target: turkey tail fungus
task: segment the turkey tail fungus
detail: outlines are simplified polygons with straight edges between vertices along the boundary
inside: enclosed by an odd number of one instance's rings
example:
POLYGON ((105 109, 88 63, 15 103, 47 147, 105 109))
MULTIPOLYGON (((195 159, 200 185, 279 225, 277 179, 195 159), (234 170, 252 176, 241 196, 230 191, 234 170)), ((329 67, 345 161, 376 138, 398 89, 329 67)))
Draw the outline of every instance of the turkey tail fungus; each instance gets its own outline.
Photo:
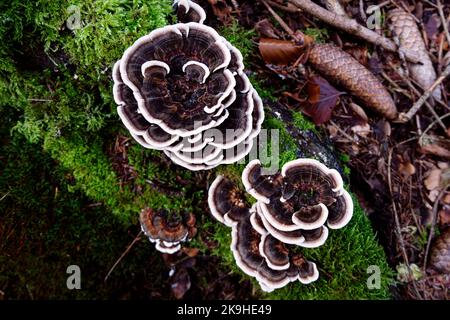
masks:
POLYGON ((252 148, 254 138, 259 134, 264 116, 262 101, 244 72, 243 58, 240 52, 213 29, 203 24, 206 16, 204 10, 195 2, 188 0, 178 0, 174 3, 179 23, 154 30, 149 34, 140 38, 126 50, 121 59, 115 64, 113 72, 114 86, 114 96, 119 116, 133 138, 144 147, 163 151, 173 162, 190 170, 207 170, 222 164, 234 163, 247 155, 252 148))
POLYGON ((211 185, 208 195, 208 202, 211 213, 220 222, 232 228, 232 238, 231 249, 237 265, 247 274, 257 279, 262 289, 269 292, 284 286, 291 282, 296 281, 307 284, 317 280, 319 276, 318 270, 315 263, 308 261, 298 252, 298 248, 314 248, 324 244, 328 236, 328 228, 337 229, 344 227, 350 220, 353 214, 353 202, 348 192, 344 190, 342 178, 336 170, 328 168, 320 162, 310 159, 298 159, 285 164, 280 172, 273 175, 263 175, 260 160, 252 160, 242 172, 242 180, 246 191, 258 200, 252 207, 246 202, 245 195, 232 181, 219 175, 211 185))

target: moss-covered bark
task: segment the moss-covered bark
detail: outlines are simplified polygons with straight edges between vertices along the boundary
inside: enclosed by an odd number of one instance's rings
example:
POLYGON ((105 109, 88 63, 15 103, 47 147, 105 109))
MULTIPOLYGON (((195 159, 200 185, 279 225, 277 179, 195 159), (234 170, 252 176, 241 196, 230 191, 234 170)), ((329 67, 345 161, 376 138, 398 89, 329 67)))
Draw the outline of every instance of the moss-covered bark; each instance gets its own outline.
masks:
MULTIPOLYGON (((229 230, 212 220, 205 206, 206 185, 220 172, 238 181, 243 165, 222 166, 207 174, 194 174, 167 162, 159 152, 145 150, 132 142, 127 150, 129 163, 138 174, 132 186, 120 184, 120 178, 114 170, 107 150, 119 133, 126 135, 116 114, 112 94, 111 68, 122 52, 140 36, 168 22, 171 18, 171 1, 150 0, 132 1, 115 0, 65 2, 67 1, 14 1, 0 5, 0 36, 4 49, 0 54, 0 107, 15 108, 20 116, 11 133, 24 135, 30 143, 39 144, 65 170, 75 177, 70 188, 82 191, 86 196, 107 206, 124 225, 136 223, 139 210, 146 206, 175 210, 192 210, 196 212, 200 230, 208 230, 208 234, 220 245, 214 249, 208 249, 200 239, 196 238, 188 245, 199 247, 205 255, 211 253, 220 257, 223 265, 241 275, 231 256, 229 230), (69 10, 69 5, 75 5, 80 9, 81 29, 69 30, 65 23, 73 12, 69 10), (164 185, 179 190, 175 195, 161 192, 147 181, 157 180, 164 185), (179 180, 192 182, 180 186, 179 180)), ((320 281, 305 287, 297 283, 268 295, 259 295, 264 298, 294 299, 385 298, 389 296, 387 287, 390 274, 382 249, 378 244, 364 212, 356 205, 354 220, 343 230, 333 232, 326 245, 318 249, 306 251, 306 255, 317 262, 322 275, 320 281), (370 290, 366 287, 367 269, 370 265, 378 265, 382 273, 382 289, 370 290)), ((308 153, 289 132, 285 123, 269 114, 263 127, 281 129, 282 163, 297 158, 299 150, 308 153)), ((222 30, 222 34, 241 50, 248 62, 254 49, 251 41, 252 31, 245 31, 236 24, 222 30)), ((294 112, 291 125, 301 130, 314 130, 312 125, 299 114, 294 112)), ((271 92, 250 75, 255 86, 264 98, 275 100, 271 92)))

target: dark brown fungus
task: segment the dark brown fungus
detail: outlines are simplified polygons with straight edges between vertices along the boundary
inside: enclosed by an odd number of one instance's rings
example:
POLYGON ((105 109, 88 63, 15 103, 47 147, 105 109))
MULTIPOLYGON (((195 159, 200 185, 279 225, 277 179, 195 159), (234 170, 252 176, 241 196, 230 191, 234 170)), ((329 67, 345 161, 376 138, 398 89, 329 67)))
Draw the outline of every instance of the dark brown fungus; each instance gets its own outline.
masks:
POLYGON ((218 176, 209 189, 208 202, 212 215, 219 221, 232 228, 232 237, 231 250, 238 266, 247 274, 256 278, 264 291, 271 291, 284 286, 291 282, 296 281, 307 284, 317 280, 319 275, 317 267, 313 262, 308 261, 292 247, 314 248, 324 244, 328 236, 329 230, 324 224, 333 229, 341 228, 349 222, 353 213, 353 205, 351 197, 343 187, 343 182, 339 173, 312 159, 298 159, 285 164, 280 172, 267 176, 258 160, 251 161, 242 173, 242 181, 247 192, 256 198, 257 202, 251 208, 245 200, 245 196, 232 181, 222 176, 218 176))
POLYGON ((135 140, 146 148, 161 150, 174 162, 190 170, 204 170, 213 168, 221 164, 229 164, 240 160, 250 152, 255 137, 259 134, 264 116, 262 101, 245 74, 242 55, 239 51, 213 29, 202 24, 205 19, 205 12, 198 4, 189 0, 178 0, 174 5, 180 23, 157 29, 139 39, 127 49, 120 60, 115 64, 113 72, 114 86, 114 97, 117 104, 120 118, 135 140))
POLYGON ((189 240, 195 235, 196 231, 195 222, 196 222, 195 217, 192 213, 176 214, 172 214, 164 210, 158 210, 158 211, 148 208, 141 210, 140 217, 141 229, 151 242, 155 243, 155 246, 158 251, 171 254, 180 250, 182 242, 189 240))

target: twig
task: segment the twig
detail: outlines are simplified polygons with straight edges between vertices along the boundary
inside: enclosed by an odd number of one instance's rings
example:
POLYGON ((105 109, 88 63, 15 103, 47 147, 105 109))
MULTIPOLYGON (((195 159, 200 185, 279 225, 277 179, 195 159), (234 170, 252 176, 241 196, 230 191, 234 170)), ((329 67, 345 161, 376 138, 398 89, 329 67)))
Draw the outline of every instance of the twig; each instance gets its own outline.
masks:
POLYGON ((285 11, 291 13, 296 13, 301 12, 299 11, 301 10, 296 7, 290 5, 286 6, 280 5, 280 4, 270 0, 266 0, 267 3, 271 5, 271 6, 280 10, 285 11))
MULTIPOLYGON (((391 52, 398 52, 398 46, 391 40, 369 29, 362 26, 355 20, 344 17, 331 12, 308 0, 290 0, 294 5, 328 24, 341 29, 376 45, 378 45, 391 52)), ((417 57, 409 52, 405 52, 404 55, 407 60, 413 63, 419 63, 417 57)))
MULTIPOLYGON (((389 150, 388 157, 388 164, 387 162, 388 167, 387 174, 389 190, 391 199, 391 204, 394 212, 394 218, 396 229, 396 231, 404 261, 407 266, 409 277, 413 279, 411 270, 408 257, 406 252, 404 240, 401 231, 401 227, 396 206, 393 197, 392 183, 391 172, 392 154, 395 147, 394 147, 389 150)), ((412 282, 417 295, 422 298, 420 294, 416 285, 414 279, 412 282)))
MULTIPOLYGON (((438 120, 436 120, 430 124, 423 132, 419 138, 418 143, 419 141, 419 145, 422 145, 423 143, 423 139, 428 131, 432 129, 437 122, 438 124, 438 120)), ((439 120, 441 120, 441 121, 446 118, 450 116, 450 113, 448 113, 444 115, 440 117, 439 116, 439 120)))
POLYGON ((334 121, 330 120, 329 119, 330 124, 334 126, 340 133, 350 141, 354 141, 354 138, 353 138, 338 126, 334 121))
POLYGON ((3 195, 0 199, 0 201, 4 200, 4 198, 6 198, 10 193, 10 191, 7 192, 7 193, 3 195))
MULTIPOLYGON (((428 101, 425 101, 424 103, 437 122, 441 127, 446 135, 448 135, 446 126, 444 124, 440 119, 439 116, 431 105, 428 101)), ((422 95, 419 91, 413 84, 410 80, 410 79, 404 76, 401 72, 397 72, 397 73, 402 79, 417 96, 419 97, 422 95)), ((395 68, 391 63, 390 65, 394 70, 395 68)), ((411 96, 410 98, 412 100, 413 100, 411 96)))
POLYGON ((408 122, 419 110, 432 94, 435 88, 441 84, 443 80, 445 80, 450 74, 450 64, 434 83, 431 87, 427 89, 421 97, 416 102, 409 111, 405 114, 400 114, 398 119, 402 122, 408 122))
POLYGON ((271 7, 265 0, 261 0, 261 2, 265 5, 268 10, 277 21, 280 25, 290 36, 296 40, 298 40, 298 37, 296 37, 294 32, 283 20, 271 7))
POLYGON ((428 261, 428 256, 431 243, 434 233, 435 226, 437 221, 437 211, 439 203, 442 197, 447 190, 450 185, 447 184, 440 192, 433 206, 432 212, 433 214, 433 219, 429 234, 424 258, 423 271, 424 275, 426 270, 426 269, 428 261))
POLYGON ((441 0, 437 0, 437 9, 439 13, 443 26, 446 37, 449 45, 450 45, 450 35, 448 27, 448 22, 445 16, 443 11, 443 7, 440 1, 441 0))
POLYGON ((107 280, 115 268, 121 261, 125 256, 131 249, 134 245, 135 243, 141 239, 142 230, 141 230, 131 243, 117 260, 111 268, 108 273, 104 279, 104 282, 107 282, 107 280))

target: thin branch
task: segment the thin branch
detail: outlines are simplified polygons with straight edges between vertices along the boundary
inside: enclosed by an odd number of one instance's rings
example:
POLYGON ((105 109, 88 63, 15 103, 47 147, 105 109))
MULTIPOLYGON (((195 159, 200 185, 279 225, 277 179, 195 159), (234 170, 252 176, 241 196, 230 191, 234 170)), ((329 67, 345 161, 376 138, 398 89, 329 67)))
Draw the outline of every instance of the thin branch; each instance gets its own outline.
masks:
MULTIPOLYGON (((393 209, 395 225, 396 227, 396 231, 404 261, 407 266, 409 276, 413 280, 411 268, 410 266, 408 257, 406 252, 404 240, 401 231, 401 227, 395 202, 393 197, 392 182, 391 174, 392 168, 392 157, 393 151, 395 147, 390 149, 388 155, 388 159, 387 163, 388 167, 387 173, 388 183, 391 200, 391 204, 393 209)), ((416 285, 414 279, 412 282, 417 295, 422 298, 416 285)))
POLYGON ((134 245, 135 243, 141 239, 142 230, 141 230, 131 243, 117 260, 111 268, 108 273, 104 279, 104 282, 108 282, 107 281, 110 275, 116 267, 131 249, 134 245))
POLYGON ((265 0, 261 0, 261 2, 265 5, 268 10, 277 21, 280 25, 290 36, 296 40, 297 40, 297 37, 296 37, 294 32, 283 20, 271 7, 265 0))
POLYGON ((280 10, 285 11, 291 13, 298 13, 301 11, 298 8, 289 4, 288 6, 284 6, 279 4, 279 3, 269 0, 266 0, 267 3, 271 5, 271 6, 280 10))
MULTIPOLYGON (((376 45, 378 45, 387 50, 393 52, 398 52, 398 46, 391 40, 369 29, 362 26, 355 20, 344 17, 331 12, 308 0, 290 0, 294 5, 328 24, 352 34, 376 45)), ((404 55, 407 60, 413 63, 418 63, 419 61, 416 56, 409 52, 405 52, 404 55)))
POLYGON ((450 64, 434 83, 431 87, 427 89, 421 97, 416 102, 409 111, 405 114, 400 114, 398 119, 402 122, 408 122, 419 110, 432 94, 436 87, 440 85, 444 79, 445 80, 450 74, 450 64))
POLYGON ((10 193, 10 191, 7 192, 7 193, 3 195, 0 199, 0 201, 4 200, 10 193))
MULTIPOLYGON (((423 132, 419 138, 418 143, 419 141, 419 145, 421 145, 423 144, 423 140, 428 131, 432 129, 437 122, 438 124, 438 120, 436 120, 430 124, 423 132)), ((448 113, 444 115, 440 117, 439 118, 440 122, 441 121, 446 118, 450 116, 450 113, 448 113)))
POLYGON ((445 16, 443 11, 443 7, 440 1, 441 0, 437 0, 437 9, 439 13, 443 26, 446 37, 449 45, 450 45, 450 35, 448 27, 448 21, 445 16))

